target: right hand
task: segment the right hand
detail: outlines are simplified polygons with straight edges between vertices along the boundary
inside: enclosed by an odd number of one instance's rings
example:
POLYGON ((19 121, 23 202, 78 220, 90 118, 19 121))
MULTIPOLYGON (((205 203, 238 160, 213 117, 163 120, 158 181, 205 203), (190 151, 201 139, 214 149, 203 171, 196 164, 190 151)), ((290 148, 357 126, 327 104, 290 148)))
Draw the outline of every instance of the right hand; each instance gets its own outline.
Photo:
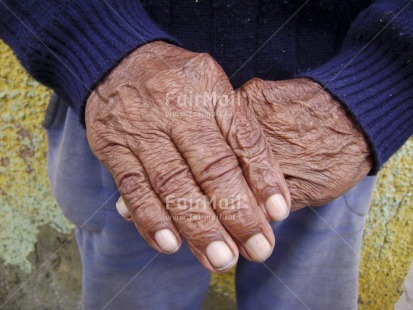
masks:
POLYGON ((254 115, 245 104, 237 101, 231 85, 221 67, 208 54, 196 54, 163 42, 153 42, 140 47, 125 58, 93 91, 87 101, 86 110, 87 137, 92 150, 97 157, 111 172, 135 224, 140 233, 153 248, 164 253, 176 252, 181 243, 181 237, 186 240, 191 250, 201 263, 211 271, 226 271, 236 263, 239 251, 246 259, 262 262, 271 254, 275 241, 268 219, 280 220, 289 214, 290 198, 286 183, 265 139, 263 132, 254 115))
POLYGON ((284 81, 266 81, 255 78, 243 85, 238 91, 256 116, 265 134, 275 157, 282 168, 285 177, 292 197, 292 212, 307 206, 318 206, 326 204, 347 192, 369 173, 373 164, 371 151, 364 133, 344 106, 319 84, 306 78, 293 79, 284 81))

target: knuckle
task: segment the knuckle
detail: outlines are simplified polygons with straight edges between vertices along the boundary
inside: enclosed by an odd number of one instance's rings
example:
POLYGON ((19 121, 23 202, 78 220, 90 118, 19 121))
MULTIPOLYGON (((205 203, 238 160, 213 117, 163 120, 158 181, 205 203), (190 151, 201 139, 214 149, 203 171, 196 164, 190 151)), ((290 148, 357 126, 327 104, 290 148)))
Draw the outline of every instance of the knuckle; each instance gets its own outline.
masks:
POLYGON ((194 78, 199 79, 201 76, 204 80, 206 76, 207 77, 213 77, 214 82, 206 83, 206 91, 216 91, 221 94, 222 92, 231 91, 232 89, 229 81, 220 65, 218 64, 212 56, 206 53, 200 53, 193 57, 185 64, 184 68, 185 76, 192 82, 194 78))
POLYGON ((186 166, 182 165, 178 165, 171 168, 161 169, 156 172, 156 176, 154 179, 154 185, 160 197, 164 198, 168 196, 173 194, 176 196, 182 197, 186 195, 191 192, 195 184, 189 180, 191 180, 191 174, 189 170, 186 166))
POLYGON ((251 156, 262 153, 266 151, 267 145, 263 130, 255 117, 249 109, 245 106, 237 107, 237 115, 232 119, 227 136, 227 141, 234 151, 237 156, 247 155, 251 156))
POLYGON ((266 160, 256 161, 258 162, 245 163, 244 170, 251 186, 251 189, 256 192, 263 196, 267 197, 274 193, 274 191, 280 191, 282 185, 284 181, 282 174, 278 174, 277 171, 274 171, 274 166, 272 166, 270 162, 266 160))
POLYGON ((251 88, 261 88, 265 83, 265 81, 259 78, 255 77, 253 78, 247 82, 242 86, 242 89, 247 90, 251 88))
POLYGON ((138 224, 140 229, 144 229, 145 231, 149 231, 153 228, 157 227, 165 221, 165 218, 162 218, 163 214, 161 209, 158 208, 160 202, 156 197, 151 190, 146 187, 145 189, 141 190, 134 191, 131 195, 125 197, 125 199, 128 203, 128 208, 134 219, 136 219, 136 223, 138 224))
POLYGON ((246 169, 251 165, 255 164, 253 168, 256 170, 267 171, 272 168, 271 161, 271 151, 267 144, 266 140, 261 129, 257 128, 251 127, 247 125, 241 128, 234 133, 233 138, 235 147, 234 148, 234 152, 238 158, 242 169, 246 169))
POLYGON ((237 126, 237 130, 233 131, 233 136, 236 141, 238 146, 242 149, 250 150, 255 152, 255 153, 264 151, 266 148, 266 142, 264 138, 263 134, 258 124, 256 124, 249 122, 245 122, 243 125, 237 126))
POLYGON ((201 186, 216 185, 222 186, 222 182, 228 182, 235 179, 241 174, 237 160, 232 152, 216 152, 215 154, 211 154, 210 158, 201 162, 200 165, 200 173, 197 181, 201 186))
POLYGON ((155 198, 150 191, 146 190, 147 191, 137 191, 127 199, 128 201, 129 208, 132 213, 142 215, 142 214, 146 214, 153 210, 154 210, 153 205, 157 203, 156 199, 155 198))
POLYGON ((252 104, 253 108, 254 107, 261 105, 267 102, 268 97, 267 99, 263 94, 267 88, 266 83, 264 80, 257 78, 253 78, 247 82, 240 88, 243 92, 243 93, 247 100, 249 106, 250 105, 252 104))
POLYGON ((141 172, 135 172, 135 173, 124 176, 121 180, 119 186, 119 190, 122 196, 126 197, 130 197, 132 195, 130 194, 135 194, 145 190, 145 187, 147 190, 147 181, 145 175, 141 172))

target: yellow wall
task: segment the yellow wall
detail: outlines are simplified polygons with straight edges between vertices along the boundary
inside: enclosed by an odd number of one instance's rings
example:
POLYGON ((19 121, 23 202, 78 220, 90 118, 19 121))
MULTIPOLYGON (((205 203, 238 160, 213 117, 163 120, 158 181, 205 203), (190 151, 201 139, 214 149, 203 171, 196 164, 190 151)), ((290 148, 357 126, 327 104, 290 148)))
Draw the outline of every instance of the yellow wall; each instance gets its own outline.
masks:
MULTIPOLYGON (((46 138, 41 123, 50 92, 29 77, 18 63, 9 48, 0 41, 0 118, 0 241, 0 258, 6 264, 15 266, 27 272, 31 272, 31 266, 26 257, 33 249, 37 241, 37 230, 40 225, 47 224, 62 232, 68 233, 72 226, 64 219, 50 194, 46 174, 46 138)), ((363 246, 360 280, 360 309, 391 309, 401 292, 401 286, 413 256, 413 203, 412 196, 413 156, 413 138, 389 161, 381 172, 367 222, 363 246)), ((213 275, 212 283, 215 290, 234 299, 233 274, 229 273, 225 275, 213 275)))

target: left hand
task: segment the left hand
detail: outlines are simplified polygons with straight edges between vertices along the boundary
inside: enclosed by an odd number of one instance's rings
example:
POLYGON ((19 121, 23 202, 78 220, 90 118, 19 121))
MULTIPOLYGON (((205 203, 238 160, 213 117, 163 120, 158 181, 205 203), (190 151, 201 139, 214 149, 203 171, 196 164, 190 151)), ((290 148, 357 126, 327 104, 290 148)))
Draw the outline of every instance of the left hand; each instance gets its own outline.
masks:
POLYGON ((92 92, 87 101, 86 110, 87 137, 93 152, 112 174, 134 222, 140 233, 154 249, 167 253, 176 252, 183 238, 200 262, 210 271, 226 271, 236 263, 239 253, 253 261, 264 261, 271 253, 276 240, 267 219, 282 220, 288 214, 290 197, 283 175, 273 156, 260 125, 250 109, 236 100, 233 89, 225 73, 215 60, 207 54, 194 53, 164 42, 156 41, 139 47, 120 62, 92 92))
POLYGON ((305 206, 316 206, 324 204, 342 195, 368 174, 372 167, 371 154, 368 143, 363 133, 344 106, 338 102, 318 84, 308 79, 303 78, 276 82, 253 79, 237 90, 255 113, 259 122, 263 129, 274 154, 285 176, 292 198, 292 211, 297 210, 305 206))

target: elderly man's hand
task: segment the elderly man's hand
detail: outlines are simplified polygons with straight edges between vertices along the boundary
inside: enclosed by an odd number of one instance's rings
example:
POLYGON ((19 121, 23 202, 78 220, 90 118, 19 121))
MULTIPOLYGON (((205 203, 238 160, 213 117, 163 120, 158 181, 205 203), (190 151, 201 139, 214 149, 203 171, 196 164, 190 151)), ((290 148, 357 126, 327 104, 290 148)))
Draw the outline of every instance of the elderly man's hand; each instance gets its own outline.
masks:
POLYGON ((94 90, 88 100, 86 108, 86 120, 88 141, 95 155, 112 173, 126 205, 118 205, 121 210, 126 208, 141 234, 149 244, 157 250, 167 253, 176 252, 181 242, 181 237, 187 241, 192 252, 206 268, 212 271, 226 271, 237 262, 238 252, 252 261, 264 261, 271 253, 275 241, 268 219, 281 220, 289 213, 290 199, 287 185, 266 141, 264 134, 253 113, 244 102, 240 104, 225 74, 217 63, 208 54, 196 54, 163 42, 153 42, 137 49, 123 60, 94 90))
POLYGON ((320 85, 308 79, 303 78, 276 82, 253 79, 237 90, 255 113, 263 129, 274 154, 285 176, 292 198, 292 210, 296 210, 305 206, 315 206, 324 204, 336 198, 346 192, 365 176, 366 176, 372 167, 372 163, 369 146, 362 132, 342 105, 331 97, 320 85))

